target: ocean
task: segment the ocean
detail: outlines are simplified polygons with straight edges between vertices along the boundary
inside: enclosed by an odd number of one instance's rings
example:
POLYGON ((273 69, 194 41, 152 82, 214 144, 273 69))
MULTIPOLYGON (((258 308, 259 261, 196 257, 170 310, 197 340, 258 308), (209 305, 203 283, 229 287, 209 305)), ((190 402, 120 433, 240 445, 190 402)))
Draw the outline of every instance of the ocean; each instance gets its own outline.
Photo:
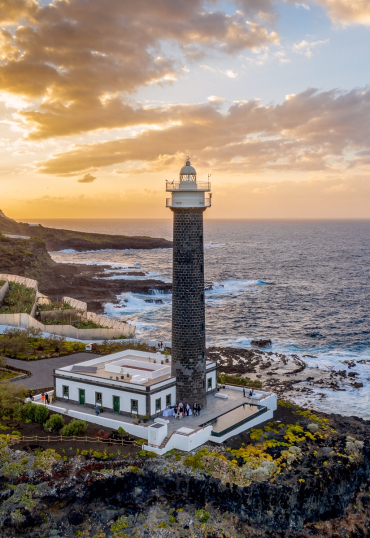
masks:
MULTIPOLYGON (((339 367, 346 360, 370 360, 370 225, 370 221, 222 220, 206 219, 204 225, 205 249, 205 280, 213 285, 206 293, 206 333, 208 346, 250 347, 251 339, 270 338, 273 343, 272 349, 280 352, 315 355, 315 358, 304 358, 310 366, 339 367)), ((111 265, 109 273, 123 279, 140 277, 120 275, 123 271, 143 271, 151 278, 171 282, 172 249, 168 249, 142 250, 75 252, 70 250, 50 253, 57 262, 111 265)), ((118 305, 106 304, 106 315, 127 320, 135 324, 138 338, 150 340, 171 340, 171 293, 152 297, 156 302, 148 302, 148 296, 124 292, 118 299, 118 305)), ((46 226, 92 232, 172 238, 172 219, 47 219, 28 222, 38 222, 46 226)), ((356 398, 364 399, 360 414, 369 418, 368 404, 370 399, 370 363, 358 365, 356 370, 365 387, 356 391, 356 398)), ((339 393, 338 398, 343 400, 343 393, 339 393)))

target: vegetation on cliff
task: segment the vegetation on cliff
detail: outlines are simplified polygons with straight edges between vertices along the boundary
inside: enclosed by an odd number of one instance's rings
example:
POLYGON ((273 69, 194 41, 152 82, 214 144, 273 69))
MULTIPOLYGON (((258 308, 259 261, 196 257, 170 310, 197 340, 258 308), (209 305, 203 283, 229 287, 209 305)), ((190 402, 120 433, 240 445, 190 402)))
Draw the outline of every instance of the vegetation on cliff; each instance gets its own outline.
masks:
POLYGON ((172 248, 172 242, 161 238, 155 238, 143 236, 128 236, 90 233, 59 229, 49 228, 42 226, 30 226, 26 223, 19 223, 0 214, 0 232, 18 235, 24 235, 39 239, 43 241, 49 251, 68 249, 73 249, 81 251, 86 250, 115 249, 142 249, 165 248, 172 248))

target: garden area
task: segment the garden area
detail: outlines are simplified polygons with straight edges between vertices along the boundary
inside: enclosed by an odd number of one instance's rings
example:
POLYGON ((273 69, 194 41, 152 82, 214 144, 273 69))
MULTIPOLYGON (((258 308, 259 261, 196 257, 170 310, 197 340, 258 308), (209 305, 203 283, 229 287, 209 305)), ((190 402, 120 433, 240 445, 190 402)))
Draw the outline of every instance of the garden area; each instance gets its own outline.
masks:
POLYGON ((217 379, 219 384, 226 385, 224 384, 230 385, 243 386, 247 388, 257 388, 257 389, 262 387, 262 383, 259 379, 253 380, 247 377, 243 377, 231 374, 222 373, 218 373, 217 379))
MULTIPOLYGON (((0 355, 6 357, 29 361, 44 359, 63 356, 81 352, 85 352, 86 343, 80 342, 70 342, 59 336, 42 337, 39 329, 32 328, 25 330, 16 328, 12 328, 4 331, 0 336, 0 355)), ((141 351, 156 352, 155 348, 143 343, 122 342, 113 340, 94 344, 94 352, 101 355, 105 355, 128 349, 135 349, 141 351)))
POLYGON ((9 289, 6 295, 0 308, 0 314, 4 314, 23 313, 30 314, 32 310, 35 300, 36 292, 33 288, 29 288, 21 284, 13 282, 9 282, 9 289))
POLYGON ((24 403, 28 393, 23 387, 2 383, 0 387, 0 440, 10 444, 16 449, 40 454, 45 450, 51 450, 67 461, 70 456, 81 455, 88 459, 92 457, 104 459, 113 458, 117 456, 133 456, 140 452, 143 441, 129 435, 122 428, 117 432, 98 425, 75 419, 55 413, 51 413, 46 406, 30 402, 24 403))

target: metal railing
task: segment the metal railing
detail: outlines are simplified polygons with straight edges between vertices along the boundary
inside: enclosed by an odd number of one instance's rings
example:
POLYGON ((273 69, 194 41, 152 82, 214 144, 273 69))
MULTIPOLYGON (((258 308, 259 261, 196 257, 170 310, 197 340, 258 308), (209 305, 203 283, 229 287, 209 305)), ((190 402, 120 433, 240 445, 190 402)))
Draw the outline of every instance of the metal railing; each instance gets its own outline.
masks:
POLYGON ((211 198, 206 198, 204 199, 206 200, 197 202, 192 200, 174 201, 173 202, 172 198, 167 198, 166 201, 166 207, 185 207, 183 208, 190 207, 211 207, 211 198))
POLYGON ((170 191, 186 190, 209 191, 211 190, 211 182, 182 181, 173 181, 166 181, 166 191, 172 192, 170 191))

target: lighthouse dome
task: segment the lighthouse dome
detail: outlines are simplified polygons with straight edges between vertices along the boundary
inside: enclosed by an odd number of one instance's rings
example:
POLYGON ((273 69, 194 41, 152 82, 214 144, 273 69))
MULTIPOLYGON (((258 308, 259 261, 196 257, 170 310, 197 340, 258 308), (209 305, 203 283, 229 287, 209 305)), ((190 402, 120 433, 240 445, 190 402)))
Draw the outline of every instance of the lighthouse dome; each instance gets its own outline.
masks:
POLYGON ((190 160, 187 160, 185 164, 186 165, 182 167, 180 171, 180 175, 187 175, 191 176, 192 175, 196 175, 196 170, 191 165, 190 160))

